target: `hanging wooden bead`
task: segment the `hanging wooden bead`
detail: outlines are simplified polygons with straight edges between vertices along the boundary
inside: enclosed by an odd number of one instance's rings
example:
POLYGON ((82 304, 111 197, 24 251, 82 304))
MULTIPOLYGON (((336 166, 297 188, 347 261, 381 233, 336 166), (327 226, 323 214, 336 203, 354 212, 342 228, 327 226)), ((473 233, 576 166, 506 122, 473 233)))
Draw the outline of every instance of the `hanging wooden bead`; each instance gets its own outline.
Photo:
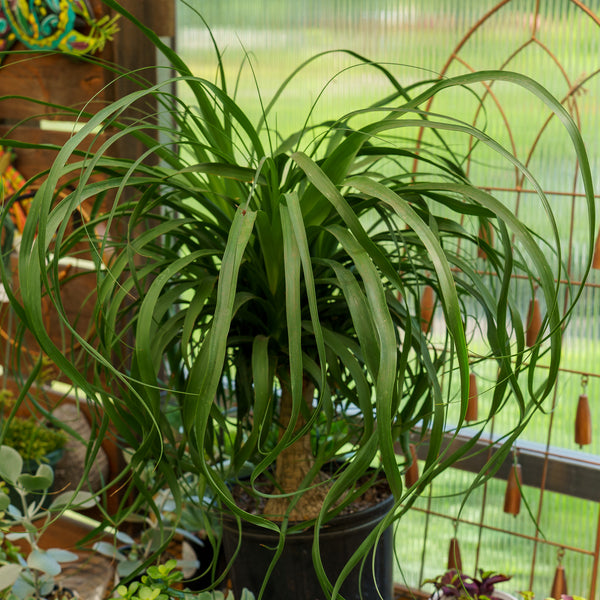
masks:
POLYGON ((466 422, 476 421, 478 418, 478 393, 477 382, 475 374, 471 372, 469 379, 469 391, 467 408, 465 418, 466 422))
POLYGON ((504 502, 504 512, 515 516, 519 515, 521 502, 521 490, 522 480, 521 465, 518 463, 514 463, 511 467, 508 478, 504 502))
POLYGON ((405 473, 405 482, 406 488, 410 488, 418 481, 419 477, 419 472, 416 452, 416 448, 414 444, 409 444, 412 464, 408 468, 405 473))
POLYGON ((540 308, 538 298, 534 298, 530 301, 530 305, 528 311, 526 325, 526 345, 529 347, 533 346, 540 332, 542 321, 540 308))
POLYGON ((434 291, 431 286, 427 285, 423 290, 420 307, 421 328, 424 333, 428 333, 430 331, 433 318, 435 304, 434 291))
POLYGON ((582 393, 579 397, 575 422, 575 442, 581 447, 584 445, 590 444, 592 440, 592 424, 591 413, 587 394, 585 392, 588 380, 588 379, 585 375, 582 379, 582 393))
POLYGON ((462 562, 460 549, 458 539, 454 536, 450 541, 449 547, 448 560, 447 566, 448 570, 457 570, 458 572, 462 572, 462 562))
MULTIPOLYGON (((402 297, 403 299, 402 293, 399 289, 397 293, 397 298, 398 302, 402 302, 402 297)), ((401 271, 399 271, 399 275, 401 279, 402 278, 403 272, 401 271)))
MULTIPOLYGON (((487 244, 487 245, 492 246, 494 241, 494 234, 493 229, 490 223, 481 223, 479 227, 478 238, 487 244)), ((487 259, 487 253, 480 244, 477 252, 478 257, 483 259, 487 259)))
POLYGON ((600 269, 600 229, 599 231, 596 239, 594 252, 592 266, 593 269, 600 269))
POLYGON ((558 565, 555 572, 552 588, 550 595, 550 597, 556 600, 560 600, 562 595, 567 595, 567 583, 565 571, 562 561, 564 556, 564 549, 561 548, 558 552, 558 565))

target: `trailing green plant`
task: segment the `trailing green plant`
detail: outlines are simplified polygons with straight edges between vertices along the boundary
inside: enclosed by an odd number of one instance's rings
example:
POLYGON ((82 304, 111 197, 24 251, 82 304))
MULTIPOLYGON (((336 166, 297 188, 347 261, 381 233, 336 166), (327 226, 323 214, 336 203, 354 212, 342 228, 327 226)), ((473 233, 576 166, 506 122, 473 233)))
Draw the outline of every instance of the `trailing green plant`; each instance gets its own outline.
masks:
MULTIPOLYGON (((149 567, 146 575, 142 576, 141 581, 134 581, 126 585, 119 585, 111 600, 169 600, 173 598, 180 598, 184 600, 235 600, 233 592, 229 591, 226 594, 218 590, 195 593, 187 590, 176 589, 182 578, 181 572, 177 568, 176 560, 169 560, 165 564, 149 567)), ((239 600, 254 600, 254 596, 250 591, 244 589, 239 600)))
POLYGON ((141 576, 141 581, 134 581, 126 585, 121 584, 116 589, 116 594, 112 598, 122 598, 128 600, 167 600, 172 597, 171 592, 173 586, 181 581, 182 575, 180 571, 176 569, 176 563, 173 559, 164 564, 149 567, 146 575, 141 576))
MULTIPOLYGON (((126 578, 138 572, 152 559, 160 559, 159 552, 176 535, 178 544, 190 544, 193 550, 193 545, 203 545, 203 541, 191 533, 193 530, 181 528, 171 521, 170 515, 165 512, 165 504, 170 501, 170 495, 166 489, 155 496, 155 505, 160 516, 156 518, 149 507, 145 507, 147 512, 128 515, 125 525, 133 526, 136 530, 136 536, 132 537, 123 532, 119 532, 114 542, 100 541, 94 543, 93 550, 114 560, 116 564, 116 574, 121 578, 126 578)), ((181 558, 174 561, 175 567, 181 571, 194 572, 201 566, 196 558, 183 558, 183 553, 181 558)))
POLYGON ((61 494, 54 499, 49 509, 43 507, 53 481, 53 469, 45 464, 40 464, 34 474, 23 472, 23 459, 15 449, 0 444, 0 478, 14 490, 19 502, 11 504, 11 500, 4 487, 0 487, 0 598, 8 600, 28 600, 32 598, 43 599, 55 588, 55 577, 61 572, 63 563, 78 559, 77 554, 60 548, 43 549, 39 544, 40 539, 52 520, 52 510, 58 512, 68 504, 75 506, 83 506, 90 502, 90 496, 84 492, 61 494), (21 551, 11 543, 20 540, 28 546, 28 551, 21 551))
MULTIPOLYGON (((562 331, 582 288, 574 285, 563 295, 564 270, 561 239, 552 207, 531 171, 486 132, 451 115, 426 111, 428 101, 448 89, 470 95, 500 82, 522 88, 561 122, 580 168, 588 250, 593 247, 596 226, 592 177, 582 137, 568 112, 546 89, 525 75, 501 71, 478 72, 403 86, 389 69, 351 51, 340 51, 389 83, 389 90, 374 104, 319 124, 302 114, 296 133, 284 139, 276 129, 275 105, 301 69, 331 53, 320 54, 299 66, 264 106, 262 117, 253 123, 231 93, 216 45, 217 82, 194 76, 178 55, 114 0, 104 3, 136 24, 172 64, 176 76, 152 85, 137 73, 115 72, 140 86, 91 115, 61 106, 60 111, 86 120, 60 149, 50 172, 41 174, 21 241, 18 263, 19 295, 3 281, 23 333, 28 330, 66 378, 101 407, 134 455, 124 475, 138 493, 113 519, 122 519, 145 503, 158 515, 153 494, 168 485, 180 514, 183 474, 194 471, 199 477, 199 495, 241 519, 280 533, 276 562, 289 531, 314 526, 313 561, 322 586, 332 598, 384 529, 402 516, 431 481, 470 452, 492 418, 503 410, 510 422, 497 449, 471 484, 472 489, 494 474, 529 421, 553 389, 559 367, 562 331), (336 581, 329 581, 320 557, 319 528, 366 489, 361 476, 373 466, 386 476, 396 506, 354 554, 336 581), (540 206, 534 231, 501 200, 468 180, 464 165, 481 148, 527 178, 540 206), (83 256, 92 261, 98 288, 92 302, 94 327, 82 334, 63 309, 59 261, 83 256), (470 440, 458 447, 442 443, 462 429, 469 399, 469 367, 486 363, 493 374, 488 411, 470 426, 470 440), (410 434, 427 435, 429 448, 418 482, 406 488, 402 475, 410 464, 410 434), (544 313, 541 331, 531 347, 525 343, 525 307, 517 299, 516 291, 541 301, 544 313), (248 487, 267 499, 264 515, 238 507, 231 484, 249 472, 248 487), (57 347, 44 326, 43 306, 53 305, 70 343, 57 347), (146 149, 136 159, 114 158, 110 152, 125 138, 137 139, 146 149), (420 308, 424 289, 433 289, 437 308, 433 323, 423 323, 420 308), (141 473, 152 460, 155 480, 149 489, 141 473), (322 477, 322 466, 339 459, 331 477, 322 477), (257 488, 264 477, 272 481, 272 489, 257 488), (169 118, 156 121, 156 109, 169 118), (480 227, 494 235, 479 236, 480 227)), ((581 280, 585 280, 592 258, 588 251, 581 280)))

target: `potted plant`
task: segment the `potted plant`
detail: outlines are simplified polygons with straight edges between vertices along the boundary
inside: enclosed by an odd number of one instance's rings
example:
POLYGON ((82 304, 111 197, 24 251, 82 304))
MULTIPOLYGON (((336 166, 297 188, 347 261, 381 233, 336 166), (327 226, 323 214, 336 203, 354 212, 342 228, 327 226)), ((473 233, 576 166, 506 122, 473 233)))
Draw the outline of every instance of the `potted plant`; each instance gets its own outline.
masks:
POLYGON ((456 569, 451 569, 434 579, 423 582, 434 584, 436 591, 431 598, 442 599, 456 598, 456 600, 479 599, 516 600, 516 598, 510 594, 496 589, 496 584, 509 581, 512 577, 499 573, 480 569, 479 577, 472 577, 463 573, 456 569))
MULTIPOLYGON (((217 47, 218 84, 195 76, 176 54, 114 0, 104 3, 136 24, 169 60, 177 77, 152 86, 136 74, 121 73, 137 82, 140 90, 114 101, 87 119, 62 149, 32 202, 22 239, 18 261, 19 295, 7 290, 19 320, 74 386, 99 403, 134 455, 127 472, 138 494, 118 518, 145 502, 155 511, 154 492, 167 485, 181 506, 180 478, 189 471, 199 476, 199 495, 213 515, 228 511, 241 529, 246 523, 275 534, 274 550, 256 588, 240 580, 260 598, 273 593, 271 573, 293 536, 309 527, 315 574, 327 597, 336 597, 353 568, 365 579, 372 570, 368 552, 430 482, 468 452, 492 417, 508 406, 517 407, 502 444, 472 485, 476 486, 494 473, 531 417, 551 391, 558 371, 562 328, 581 290, 573 288, 564 311, 558 283, 564 276, 556 218, 533 174, 499 143, 471 124, 423 108, 432 97, 447 89, 466 89, 501 81, 526 89, 561 121, 578 162, 585 193, 589 247, 593 246, 595 219, 590 170, 582 138, 566 110, 542 86, 523 75, 498 71, 480 72, 404 87, 387 68, 349 51, 357 64, 387 79, 390 91, 377 103, 313 126, 303 114, 296 134, 281 137, 270 118, 279 97, 305 63, 287 79, 254 123, 230 94, 217 47), (341 572, 327 573, 320 542, 332 519, 378 481, 372 470, 386 478, 393 504, 345 559, 341 572), (476 143, 528 177, 544 215, 534 232, 500 200, 468 180, 462 165, 476 143), (81 335, 62 310, 59 260, 82 255, 92 260, 97 278, 93 337, 81 335), (494 392, 489 411, 477 421, 471 444, 441 451, 443 437, 465 425, 471 363, 494 364, 494 392), (42 300, 53 304, 66 330, 83 349, 85 362, 54 344, 43 325, 42 300), (412 462, 408 438, 416 429, 429 436, 429 452, 417 483, 405 487, 402 475, 412 462), (525 342, 526 308, 515 301, 515 287, 542 301, 544 316, 540 332, 530 347, 525 342), (111 147, 126 135, 144 142, 148 150, 136 160, 111 158, 111 147), (243 508, 234 486, 244 475, 243 491, 265 501, 262 508, 243 508), (421 299, 434 291, 436 323, 422 322, 421 299), (139 112, 147 101, 173 118, 172 126, 139 112), (147 489, 138 474, 153 460, 156 489, 147 489), (97 152, 88 153, 90 136, 104 136, 97 152), (68 216, 79 213, 80 226, 67 228, 68 216), (476 261, 480 250, 486 252, 485 266, 476 261), (173 84, 188 90, 172 96, 173 84)), ((297 567, 304 581, 312 575, 297 567)))

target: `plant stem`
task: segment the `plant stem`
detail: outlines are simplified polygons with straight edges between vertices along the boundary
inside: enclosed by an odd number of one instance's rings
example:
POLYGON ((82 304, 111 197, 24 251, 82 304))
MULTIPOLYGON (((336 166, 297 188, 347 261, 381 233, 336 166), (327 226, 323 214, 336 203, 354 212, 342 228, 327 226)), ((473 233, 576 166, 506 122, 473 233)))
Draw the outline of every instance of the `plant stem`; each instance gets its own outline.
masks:
MULTIPOLYGON (((265 515, 274 520, 281 520, 288 509, 291 499, 287 494, 292 494, 299 491, 307 474, 314 465, 314 457, 312 451, 310 434, 306 434, 282 450, 277 457, 275 471, 275 479, 281 491, 284 495, 270 498, 265 507, 265 515)), ((297 503, 290 512, 289 519, 293 521, 315 519, 319 513, 327 490, 322 486, 316 486, 305 491, 297 503)), ((282 389, 280 409, 280 440, 291 421, 293 404, 291 390, 282 383, 282 389)), ((315 387, 312 382, 304 378, 302 392, 303 400, 309 409, 313 402, 315 387)), ((294 434, 306 423, 301 411, 294 425, 294 434)))

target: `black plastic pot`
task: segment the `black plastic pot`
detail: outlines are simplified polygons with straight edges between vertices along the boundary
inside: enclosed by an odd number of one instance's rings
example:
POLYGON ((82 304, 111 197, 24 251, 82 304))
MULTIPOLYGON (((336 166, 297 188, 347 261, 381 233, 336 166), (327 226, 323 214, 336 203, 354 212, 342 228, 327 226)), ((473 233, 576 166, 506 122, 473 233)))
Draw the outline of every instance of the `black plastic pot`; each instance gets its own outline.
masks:
MULTIPOLYGON (((287 535, 283 552, 270 577, 263 597, 270 600, 330 600, 323 591, 313 567, 311 552, 313 540, 312 530, 287 535)), ((320 535, 320 548, 325 571, 330 581, 334 582, 351 556, 361 543, 391 509, 393 497, 389 498, 370 508, 335 518, 322 529, 320 535)), ((242 545, 230 572, 235 597, 239 597, 244 586, 257 595, 263 583, 278 542, 278 536, 271 531, 243 522, 242 529, 242 545)), ((371 566, 372 550, 368 556, 361 573, 359 564, 342 584, 341 593, 345 600, 393 600, 393 532, 389 527, 382 535, 376 548, 375 577, 371 566)), ((233 555, 238 543, 238 528, 234 518, 225 514, 222 519, 224 553, 227 560, 233 555)))

